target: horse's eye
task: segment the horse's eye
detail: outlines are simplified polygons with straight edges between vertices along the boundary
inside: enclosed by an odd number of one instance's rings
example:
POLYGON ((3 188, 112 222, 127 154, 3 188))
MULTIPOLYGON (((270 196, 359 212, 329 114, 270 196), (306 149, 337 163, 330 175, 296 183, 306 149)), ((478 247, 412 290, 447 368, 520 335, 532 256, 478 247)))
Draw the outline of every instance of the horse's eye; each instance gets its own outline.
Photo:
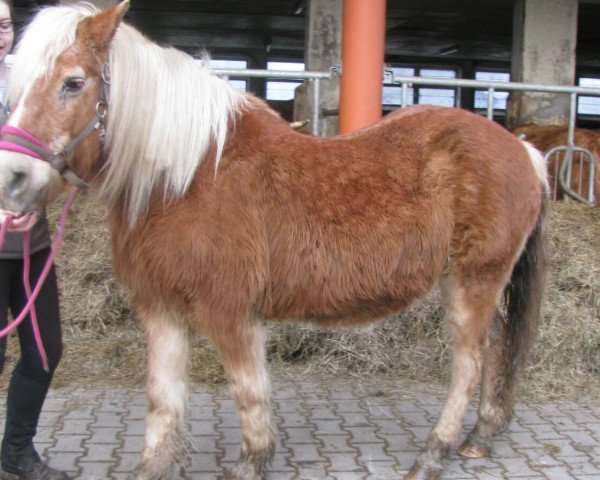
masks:
POLYGON ((83 88, 85 84, 85 79, 77 77, 71 77, 64 80, 62 94, 75 94, 80 92, 83 88))

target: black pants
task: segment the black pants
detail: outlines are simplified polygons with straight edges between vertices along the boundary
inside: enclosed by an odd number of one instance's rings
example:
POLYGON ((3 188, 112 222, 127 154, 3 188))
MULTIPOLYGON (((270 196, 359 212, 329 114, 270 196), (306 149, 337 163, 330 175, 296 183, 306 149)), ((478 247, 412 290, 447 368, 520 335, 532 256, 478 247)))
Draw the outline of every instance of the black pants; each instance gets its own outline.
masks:
MULTIPOLYGON (((40 460, 33 446, 33 438, 36 433, 40 413, 56 367, 62 354, 62 337, 56 273, 53 266, 35 302, 38 323, 43 345, 48 357, 49 371, 45 371, 37 347, 30 318, 26 318, 18 328, 18 334, 20 346, 20 358, 13 372, 7 396, 7 407, 5 431, 1 452, 2 465, 25 458, 40 460)), ((9 307, 14 319, 18 316, 28 301, 23 285, 23 260, 0 259, 0 328, 6 327, 9 307)), ((49 248, 31 255, 30 270, 30 283, 33 291, 49 253, 49 248)), ((6 338, 1 338, 0 343, 0 374, 4 368, 6 348, 6 338)))

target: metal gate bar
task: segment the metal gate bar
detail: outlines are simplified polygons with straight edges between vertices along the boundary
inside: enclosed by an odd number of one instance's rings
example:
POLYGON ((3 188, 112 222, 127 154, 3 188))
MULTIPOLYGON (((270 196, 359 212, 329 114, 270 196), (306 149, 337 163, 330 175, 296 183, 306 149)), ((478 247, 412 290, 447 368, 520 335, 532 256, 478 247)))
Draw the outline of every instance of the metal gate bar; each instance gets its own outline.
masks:
POLYGON ((589 150, 580 147, 569 145, 555 147, 548 151, 545 156, 546 160, 551 163, 553 159, 551 194, 553 199, 556 199, 559 193, 559 185, 564 194, 588 205, 593 207, 596 203, 595 180, 597 172, 594 156, 589 150), (588 166, 589 172, 587 182, 583 183, 585 179, 584 174, 586 163, 588 166), (574 166, 577 166, 578 177, 574 180, 573 176, 574 166), (576 190, 572 187, 576 184, 576 190))

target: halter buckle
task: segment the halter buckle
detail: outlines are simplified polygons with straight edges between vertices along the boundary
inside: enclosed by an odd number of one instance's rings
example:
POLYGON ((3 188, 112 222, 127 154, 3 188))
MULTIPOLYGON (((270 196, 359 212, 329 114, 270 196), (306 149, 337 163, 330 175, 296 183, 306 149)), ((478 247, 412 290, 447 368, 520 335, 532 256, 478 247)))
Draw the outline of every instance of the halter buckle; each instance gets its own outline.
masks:
POLYGON ((109 63, 105 62, 102 67, 101 79, 105 85, 110 85, 110 70, 109 63))
POLYGON ((106 117, 108 109, 108 105, 106 101, 102 99, 96 103, 96 114, 99 120, 102 121, 106 117))

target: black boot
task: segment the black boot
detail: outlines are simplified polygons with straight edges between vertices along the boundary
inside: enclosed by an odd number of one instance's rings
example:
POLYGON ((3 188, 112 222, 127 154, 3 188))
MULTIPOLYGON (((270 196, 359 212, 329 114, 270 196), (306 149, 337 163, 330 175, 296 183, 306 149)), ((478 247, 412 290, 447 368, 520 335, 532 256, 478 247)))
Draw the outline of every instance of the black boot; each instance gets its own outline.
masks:
POLYGON ((36 433, 40 414, 51 380, 51 375, 43 379, 32 379, 25 376, 17 365, 11 379, 6 402, 7 407, 5 432, 0 453, 0 465, 5 473, 15 474, 12 478, 32 480, 64 480, 69 479, 65 474, 49 467, 42 462, 33 445, 33 439, 36 433))
POLYGON ((6 470, 6 466, 2 465, 2 472, 0 472, 0 480, 69 480, 69 477, 65 473, 48 466, 44 462, 40 461, 33 463, 33 457, 31 457, 19 465, 20 470, 10 472, 6 470))

